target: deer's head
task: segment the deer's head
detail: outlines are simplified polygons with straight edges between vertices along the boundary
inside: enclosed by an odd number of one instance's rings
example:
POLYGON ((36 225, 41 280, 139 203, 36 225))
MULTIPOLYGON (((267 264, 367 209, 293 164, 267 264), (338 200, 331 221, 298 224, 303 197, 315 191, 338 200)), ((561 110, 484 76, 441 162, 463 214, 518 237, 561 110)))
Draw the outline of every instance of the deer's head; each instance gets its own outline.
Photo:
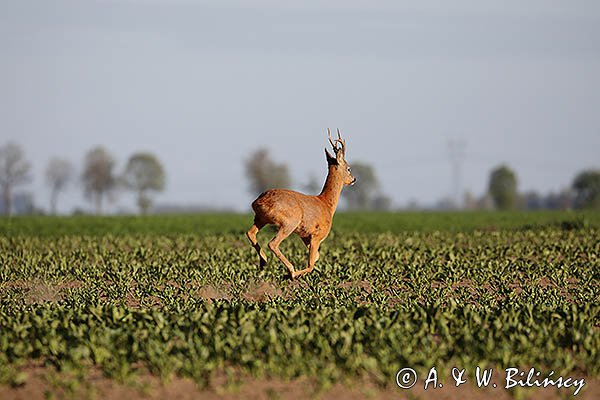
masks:
POLYGON ((356 182, 356 178, 351 173, 351 169, 345 158, 346 142, 341 137, 339 129, 337 129, 337 139, 334 140, 331 135, 330 128, 327 129, 329 141, 332 145, 335 156, 331 155, 326 148, 325 151, 329 169, 343 180, 344 185, 352 185, 356 182))

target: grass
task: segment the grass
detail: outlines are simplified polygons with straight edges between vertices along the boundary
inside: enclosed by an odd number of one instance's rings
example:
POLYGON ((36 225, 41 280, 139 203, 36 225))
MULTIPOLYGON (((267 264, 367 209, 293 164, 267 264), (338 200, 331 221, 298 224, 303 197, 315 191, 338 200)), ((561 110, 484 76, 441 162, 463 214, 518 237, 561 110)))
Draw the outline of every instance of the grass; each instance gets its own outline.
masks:
MULTIPOLYGON (((540 211, 530 212, 516 211, 494 212, 479 211, 447 212, 433 211, 429 212, 398 212, 394 213, 380 212, 340 212, 335 215, 333 231, 350 231, 368 233, 389 233, 438 231, 461 232, 476 230, 531 229, 558 226, 577 228, 593 227, 600 228, 600 213, 592 211, 540 211)), ((54 216, 23 216, 8 218, 0 218, 0 236, 51 236, 74 235, 130 235, 134 234, 157 235, 182 234, 213 234, 242 233, 251 226, 252 216, 248 214, 224 213, 203 213, 187 215, 158 215, 149 217, 135 216, 74 216, 70 217, 54 216)))

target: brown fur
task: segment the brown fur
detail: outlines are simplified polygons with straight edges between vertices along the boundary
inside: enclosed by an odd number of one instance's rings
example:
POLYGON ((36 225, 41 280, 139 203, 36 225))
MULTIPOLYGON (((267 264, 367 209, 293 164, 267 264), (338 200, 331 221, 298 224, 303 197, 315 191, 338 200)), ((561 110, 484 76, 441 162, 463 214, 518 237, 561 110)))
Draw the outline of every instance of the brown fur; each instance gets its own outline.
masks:
POLYGON ((335 157, 331 156, 326 149, 326 155, 329 166, 327 178, 320 194, 316 196, 306 195, 295 191, 283 189, 274 189, 264 192, 251 204, 255 214, 254 224, 246 234, 259 255, 259 260, 260 267, 266 265, 267 259, 257 240, 256 235, 265 225, 272 224, 279 228, 274 238, 269 242, 268 247, 286 266, 292 278, 298 277, 312 271, 319 256, 318 247, 330 232, 333 216, 335 212, 343 186, 352 184, 357 180, 352 176, 345 158, 345 143, 338 132, 338 138, 334 142, 330 137, 330 141, 334 149, 335 157), (280 243, 292 233, 296 233, 303 241, 309 250, 308 266, 297 272, 294 267, 279 249, 280 243))

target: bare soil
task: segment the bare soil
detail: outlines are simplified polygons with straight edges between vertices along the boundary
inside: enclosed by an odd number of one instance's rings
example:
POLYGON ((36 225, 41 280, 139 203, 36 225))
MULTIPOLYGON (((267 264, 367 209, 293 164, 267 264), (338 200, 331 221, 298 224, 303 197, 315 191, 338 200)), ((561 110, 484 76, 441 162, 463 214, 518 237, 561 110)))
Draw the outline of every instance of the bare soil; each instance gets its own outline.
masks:
MULTIPOLYGON (((469 384, 464 384, 457 388, 450 381, 441 388, 424 390, 421 383, 408 390, 404 390, 394 385, 384 388, 378 387, 367 380, 362 380, 336 384, 328 388, 318 388, 312 381, 301 378, 290 381, 270 378, 257 378, 238 376, 232 381, 223 375, 214 379, 208 388, 200 388, 191 379, 175 377, 165 382, 155 376, 148 374, 138 375, 134 380, 124 383, 120 383, 105 377, 98 371, 91 369, 85 380, 62 376, 51 368, 38 365, 24 368, 27 378, 25 383, 16 387, 5 385, 0 387, 0 399, 10 400, 15 399, 30 400, 54 398, 59 399, 101 399, 105 400, 120 399, 136 400, 141 399, 281 399, 389 399, 456 399, 465 400, 494 398, 499 400, 522 399, 548 400, 570 398, 573 394, 573 389, 539 388, 521 388, 516 391, 500 388, 479 388, 469 384)), ((577 395, 577 399, 590 400, 600 398, 600 380, 585 378, 586 384, 583 390, 577 395)))

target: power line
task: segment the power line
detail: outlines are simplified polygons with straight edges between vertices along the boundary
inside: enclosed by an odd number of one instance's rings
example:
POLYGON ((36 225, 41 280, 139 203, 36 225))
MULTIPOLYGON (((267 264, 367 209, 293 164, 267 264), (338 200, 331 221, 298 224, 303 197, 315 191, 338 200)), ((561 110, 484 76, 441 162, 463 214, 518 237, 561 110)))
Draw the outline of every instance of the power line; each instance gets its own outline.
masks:
POLYGON ((461 166, 465 156, 465 149, 466 145, 465 141, 458 139, 452 139, 448 141, 448 156, 450 161, 452 174, 452 188, 451 190, 453 202, 457 208, 461 208, 462 204, 461 195, 461 166))

